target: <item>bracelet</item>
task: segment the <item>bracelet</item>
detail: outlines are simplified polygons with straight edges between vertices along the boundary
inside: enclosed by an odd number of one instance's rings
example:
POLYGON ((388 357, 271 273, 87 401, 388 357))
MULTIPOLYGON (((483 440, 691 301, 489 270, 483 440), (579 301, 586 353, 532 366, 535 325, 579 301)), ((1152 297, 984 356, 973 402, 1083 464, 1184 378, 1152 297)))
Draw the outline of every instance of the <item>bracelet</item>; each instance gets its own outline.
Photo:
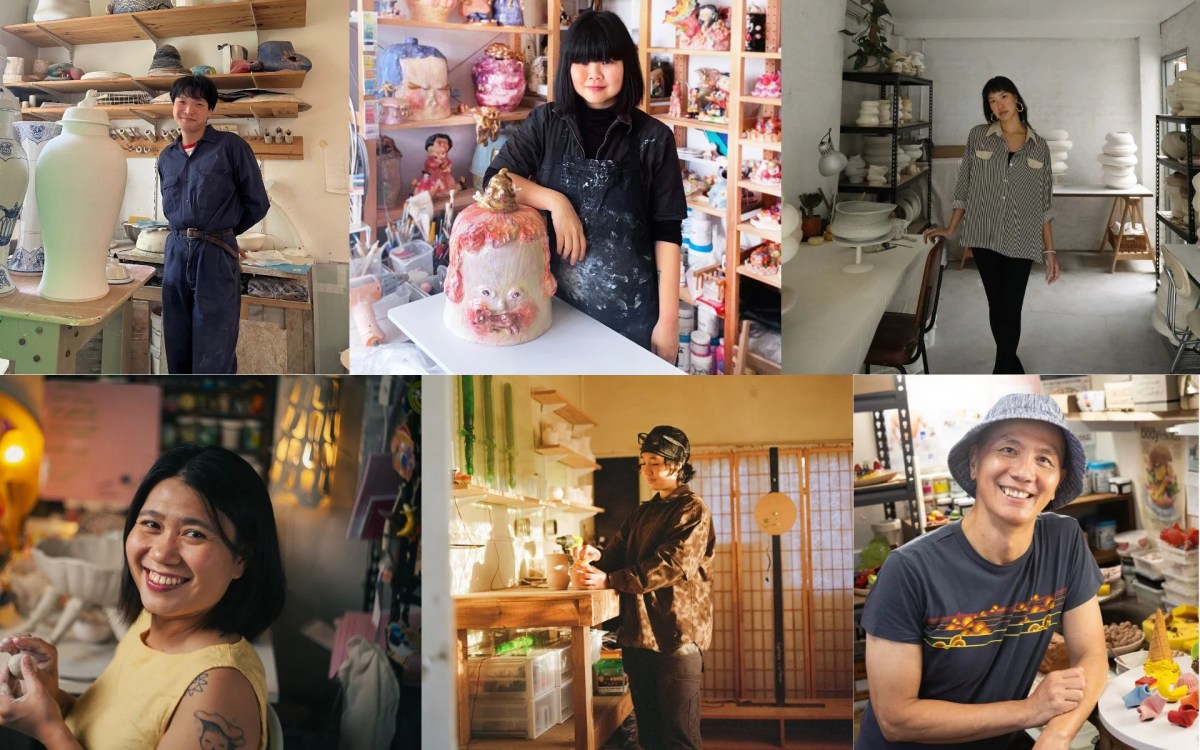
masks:
POLYGON ((1051 249, 1052 250, 1044 250, 1042 251, 1043 255, 1048 254, 1056 254, 1056 251, 1051 249))

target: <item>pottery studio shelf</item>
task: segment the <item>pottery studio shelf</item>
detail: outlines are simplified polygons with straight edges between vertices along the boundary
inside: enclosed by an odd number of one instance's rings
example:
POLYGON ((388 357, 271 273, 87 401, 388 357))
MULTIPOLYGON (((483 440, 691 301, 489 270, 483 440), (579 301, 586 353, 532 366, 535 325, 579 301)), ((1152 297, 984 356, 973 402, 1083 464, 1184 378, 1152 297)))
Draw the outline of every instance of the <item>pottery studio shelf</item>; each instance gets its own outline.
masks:
MULTIPOLYGON (((101 92, 121 92, 138 90, 155 95, 170 91, 175 80, 183 76, 166 75, 94 80, 70 80, 62 81, 48 80, 6 84, 7 88, 17 91, 35 91, 51 95, 66 94, 85 94, 90 90, 101 92)), ((219 90, 232 90, 252 88, 286 89, 303 87, 306 75, 305 71, 280 71, 238 74, 222 74, 208 76, 219 90)), ((228 103, 220 103, 217 110, 225 108, 228 103)))
POLYGON ((604 509, 594 506, 542 500, 512 492, 499 491, 473 484, 453 487, 453 496, 456 501, 464 501, 475 504, 505 507, 521 510, 543 509, 590 515, 605 513, 604 509))
MULTIPOLYGON (((254 154, 256 159, 274 161, 286 160, 297 161, 304 159, 304 137, 295 136, 292 143, 267 143, 260 138, 243 138, 250 147, 254 154)), ((141 152, 125 149, 126 158, 145 158, 156 159, 163 149, 174 141, 168 140, 162 140, 154 141, 147 138, 130 139, 130 146, 144 148, 141 152)), ((125 143, 119 139, 114 139, 120 144, 125 143)))
POLYGON ((1198 232, 1188 232, 1188 226, 1173 218, 1170 211, 1156 211, 1156 213, 1159 223, 1165 226, 1188 243, 1194 243, 1198 241, 1198 232))
POLYGON ((882 136, 908 133, 914 131, 926 129, 931 127, 931 123, 926 121, 921 122, 915 122, 908 124, 895 127, 889 126, 866 126, 846 125, 840 126, 840 132, 844 134, 861 134, 882 136))
MULTIPOLYGON (((299 116, 300 103, 275 101, 265 102, 243 102, 222 103, 214 115, 213 120, 232 118, 293 119, 299 116)), ((142 105, 100 106, 95 109, 107 113, 110 120, 139 119, 152 123, 172 118, 172 104, 149 104, 142 105)), ((69 107, 41 107, 37 108, 23 108, 22 119, 31 120, 59 121, 69 107)))
POLYGON ((729 131, 729 126, 728 122, 713 122, 690 118, 678 118, 667 115, 656 115, 657 119, 666 124, 673 127, 682 127, 727 134, 729 131))
POLYGON ((103 15, 47 22, 19 24, 4 26, 3 30, 37 47, 65 47, 69 49, 79 45, 146 40, 156 43, 165 38, 304 27, 306 23, 307 0, 243 0, 216 4, 111 15, 103 15))
POLYGON ((889 194, 906 187, 930 175, 930 170, 926 168, 917 174, 905 176, 895 188, 891 184, 877 185, 870 185, 865 182, 860 183, 840 182, 838 188, 839 192, 854 193, 864 193, 889 194))
POLYGON ((381 26, 400 26, 406 28, 416 28, 498 34, 525 34, 548 35, 550 30, 544 27, 512 26, 481 23, 468 23, 421 21, 416 21, 398 17, 379 17, 377 23, 381 26))
POLYGON ((540 404, 547 407, 554 413, 565 421, 574 426, 592 427, 598 424, 592 418, 577 407, 558 391, 551 389, 534 389, 531 393, 531 397, 540 404))
MULTIPOLYGON (((463 115, 453 115, 449 117, 432 120, 413 120, 395 124, 379 125, 380 132, 417 129, 434 129, 439 127, 460 126, 475 126, 475 120, 473 115, 467 114, 463 115)), ((499 113, 499 120, 503 122, 519 121, 527 118, 532 110, 527 107, 519 107, 511 111, 499 113)))
POLYGON ((738 274, 745 277, 750 278, 777 289, 781 288, 781 274, 777 273, 773 274, 763 274, 747 264, 740 264, 736 269, 738 274))
POLYGON ((547 456, 568 467, 575 469, 597 470, 601 468, 596 461, 565 446, 557 445, 547 445, 535 447, 535 452, 541 455, 547 456))

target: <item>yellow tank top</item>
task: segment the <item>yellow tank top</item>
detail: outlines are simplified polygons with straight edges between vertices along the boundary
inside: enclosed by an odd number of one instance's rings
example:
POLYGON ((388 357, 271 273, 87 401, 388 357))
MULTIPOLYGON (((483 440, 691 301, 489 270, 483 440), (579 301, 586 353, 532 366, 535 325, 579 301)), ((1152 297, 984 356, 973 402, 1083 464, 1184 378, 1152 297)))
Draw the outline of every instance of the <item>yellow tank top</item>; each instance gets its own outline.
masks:
POLYGON ((77 701, 65 721, 76 738, 86 750, 126 750, 130 748, 155 748, 161 739, 179 702, 196 676, 211 669, 228 667, 236 669, 248 679, 258 699, 260 711, 260 750, 266 746, 266 679, 264 667, 252 646, 243 638, 236 643, 210 646, 186 654, 168 654, 150 649, 142 640, 150 625, 149 615, 144 611, 119 643, 112 661, 95 682, 77 701))

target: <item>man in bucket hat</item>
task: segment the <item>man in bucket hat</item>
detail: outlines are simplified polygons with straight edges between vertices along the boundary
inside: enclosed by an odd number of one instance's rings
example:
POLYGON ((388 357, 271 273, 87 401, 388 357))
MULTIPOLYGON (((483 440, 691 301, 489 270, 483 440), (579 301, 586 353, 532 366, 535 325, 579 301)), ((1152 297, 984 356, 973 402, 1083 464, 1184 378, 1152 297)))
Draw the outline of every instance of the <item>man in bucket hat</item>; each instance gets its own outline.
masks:
POLYGON ((862 623, 867 633, 866 660, 871 695, 855 748, 913 748, 933 745, 989 749, 1030 746, 1023 729, 1045 726, 1036 748, 1066 748, 1093 708, 1108 676, 1105 640, 1096 592, 1103 579, 1074 518, 1042 511, 1060 509, 1081 494, 1086 468, 1085 452, 1053 400, 1042 395, 1011 394, 1000 398, 982 421, 951 448, 947 461, 954 479, 977 501, 968 516, 900 547, 889 556, 866 603, 862 623), (1053 632, 1062 627, 1071 668, 1049 673, 1031 694, 1030 689, 1053 632))
POLYGON ((582 551, 574 582, 581 588, 612 588, 620 593, 620 625, 618 636, 637 720, 639 745, 647 750, 700 748, 700 689, 704 649, 709 647, 712 631, 711 569, 716 545, 710 511, 686 484, 693 475, 688 437, 680 428, 659 425, 650 432, 637 435, 640 446, 639 468, 649 487, 657 492, 651 500, 640 505, 623 523, 603 552, 587 545, 582 551))

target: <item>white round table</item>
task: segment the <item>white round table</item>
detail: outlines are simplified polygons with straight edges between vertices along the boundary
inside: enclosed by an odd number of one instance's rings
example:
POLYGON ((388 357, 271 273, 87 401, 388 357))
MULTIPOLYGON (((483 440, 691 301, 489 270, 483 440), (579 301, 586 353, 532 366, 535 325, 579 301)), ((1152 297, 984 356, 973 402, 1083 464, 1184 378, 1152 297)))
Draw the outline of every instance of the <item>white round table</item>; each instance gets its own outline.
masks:
MULTIPOLYGON (((1143 668, 1139 667, 1110 679, 1101 695, 1097 705, 1100 721, 1105 731, 1113 738, 1136 750, 1175 750, 1200 747, 1200 721, 1186 729, 1172 724, 1165 718, 1168 711, 1178 709, 1179 703, 1168 703, 1161 715, 1148 722, 1140 722, 1137 710, 1125 707, 1122 698, 1134 688, 1136 680, 1144 675, 1143 668)), ((1178 657, 1174 660, 1180 667, 1182 675, 1191 672, 1191 657, 1178 657)))

